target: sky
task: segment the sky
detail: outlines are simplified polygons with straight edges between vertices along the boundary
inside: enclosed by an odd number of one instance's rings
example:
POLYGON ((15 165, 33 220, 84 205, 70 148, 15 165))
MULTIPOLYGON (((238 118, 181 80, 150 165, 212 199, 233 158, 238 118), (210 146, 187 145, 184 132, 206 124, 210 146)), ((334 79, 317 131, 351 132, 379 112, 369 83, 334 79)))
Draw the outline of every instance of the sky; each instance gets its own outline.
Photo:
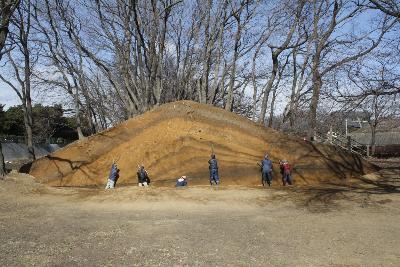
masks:
MULTIPOLYGON (((31 95, 33 105, 39 103, 45 105, 63 104, 64 107, 69 101, 68 97, 64 96, 62 97, 56 92, 38 92, 34 90, 31 95)), ((22 101, 18 97, 14 90, 13 90, 6 84, 0 81, 0 104, 5 105, 5 110, 13 106, 20 105, 22 101)))
MULTIPOLYGON (((37 103, 41 103, 47 105, 52 105, 58 103, 64 104, 64 105, 68 103, 68 99, 63 95, 57 94, 57 92, 37 92, 33 89, 32 96, 33 104, 37 103)), ((15 92, 7 85, 0 81, 0 104, 5 104, 6 109, 12 106, 19 105, 21 103, 15 92)), ((277 100, 277 105, 276 115, 282 112, 286 103, 286 94, 280 93, 277 100)), ((371 13, 365 13, 357 22, 363 25, 368 25, 368 21, 371 17, 371 13)), ((267 56, 258 60, 264 65, 270 65, 270 59, 268 54, 267 56)), ((246 91, 249 96, 251 96, 253 92, 250 84, 246 91)), ((4 71, 4 68, 0 68, 0 71, 4 71)), ((248 58, 244 59, 240 60, 246 61, 248 58)), ((252 56, 251 54, 248 56, 252 56)))
POLYGON ((8 109, 9 107, 17 105, 21 103, 15 92, 7 85, 2 82, 0 82, 0 104, 5 104, 5 109, 8 109))

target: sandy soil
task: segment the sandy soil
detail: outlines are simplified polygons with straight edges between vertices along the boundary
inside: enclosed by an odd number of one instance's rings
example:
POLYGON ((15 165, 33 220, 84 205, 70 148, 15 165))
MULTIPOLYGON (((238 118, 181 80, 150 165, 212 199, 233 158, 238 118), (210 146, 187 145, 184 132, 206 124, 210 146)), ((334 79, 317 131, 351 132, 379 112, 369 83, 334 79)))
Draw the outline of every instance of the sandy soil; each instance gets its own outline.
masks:
POLYGON ((69 188, 54 188, 37 183, 28 175, 13 173, 5 180, 0 182, 0 266, 400 266, 400 171, 396 169, 382 171, 371 180, 345 187, 332 186, 277 188, 245 187, 233 186, 213 188, 198 186, 181 189, 169 188, 141 188, 129 186, 107 191, 97 189, 69 188))
POLYGON ((143 164, 149 172, 152 182, 159 186, 174 185, 175 179, 183 175, 190 177, 192 184, 205 185, 209 184, 208 161, 212 152, 216 153, 219 167, 219 173, 226 185, 238 185, 253 186, 259 183, 260 169, 257 164, 267 152, 275 165, 274 172, 276 177, 280 176, 278 165, 279 160, 286 159, 292 164, 296 185, 309 185, 327 181, 339 183, 345 180, 378 170, 373 165, 356 155, 331 146, 306 142, 301 138, 283 134, 270 128, 266 128, 234 113, 213 106, 187 101, 179 101, 166 104, 122 123, 112 128, 71 144, 53 153, 34 162, 30 168, 26 168, 27 172, 37 178, 39 182, 55 186, 102 186, 109 172, 113 159, 117 160, 120 171, 119 184, 129 185, 137 182, 137 164, 143 164))

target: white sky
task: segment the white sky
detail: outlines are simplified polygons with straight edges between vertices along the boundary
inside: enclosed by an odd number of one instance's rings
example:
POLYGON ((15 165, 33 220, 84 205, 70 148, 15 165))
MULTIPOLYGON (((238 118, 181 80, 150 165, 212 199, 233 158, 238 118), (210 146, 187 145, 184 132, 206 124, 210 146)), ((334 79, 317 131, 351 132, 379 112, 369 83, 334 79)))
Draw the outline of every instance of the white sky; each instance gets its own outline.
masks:
POLYGON ((0 81, 0 104, 5 104, 5 109, 8 109, 9 107, 21 104, 21 103, 15 92, 7 85, 0 81))
MULTIPOLYGON (((64 108, 67 107, 70 99, 67 95, 61 97, 59 92, 51 92, 47 91, 43 92, 32 90, 31 95, 33 105, 39 103, 46 105, 62 104, 64 108)), ((0 104, 5 105, 5 110, 13 106, 20 105, 21 102, 14 90, 13 90, 6 84, 0 81, 0 104)))

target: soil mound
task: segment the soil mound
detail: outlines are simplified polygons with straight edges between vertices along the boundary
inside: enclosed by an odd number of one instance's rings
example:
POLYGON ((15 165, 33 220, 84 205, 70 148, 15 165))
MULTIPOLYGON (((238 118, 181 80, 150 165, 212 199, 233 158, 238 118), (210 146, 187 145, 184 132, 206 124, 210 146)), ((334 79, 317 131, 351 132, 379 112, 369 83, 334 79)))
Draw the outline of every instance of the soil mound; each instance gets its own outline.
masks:
POLYGON ((39 181, 54 186, 105 186, 113 158, 117 159, 120 172, 118 184, 133 184, 137 182, 136 172, 138 164, 144 164, 154 185, 173 185, 177 177, 184 175, 189 176, 189 184, 208 184, 208 160, 213 148, 219 162, 221 181, 222 185, 260 185, 260 170, 257 163, 267 152, 274 163, 274 185, 281 184, 278 163, 278 159, 286 159, 293 164, 294 170, 293 176, 295 184, 314 184, 324 182, 338 182, 367 173, 375 171, 375 167, 357 156, 327 145, 316 145, 295 137, 285 135, 274 130, 263 127, 245 118, 218 108, 189 101, 180 101, 163 105, 142 115, 129 120, 117 126, 83 140, 75 142, 33 163, 29 173, 39 181))

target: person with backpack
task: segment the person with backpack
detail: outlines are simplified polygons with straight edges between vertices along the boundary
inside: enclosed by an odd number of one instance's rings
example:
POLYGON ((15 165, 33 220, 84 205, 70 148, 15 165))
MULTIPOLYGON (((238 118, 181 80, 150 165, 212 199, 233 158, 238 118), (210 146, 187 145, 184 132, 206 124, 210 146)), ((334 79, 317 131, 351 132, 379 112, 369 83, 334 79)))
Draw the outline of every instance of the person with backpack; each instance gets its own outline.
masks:
POLYGON ((219 180, 218 169, 218 162, 214 153, 213 155, 212 153, 211 158, 208 162, 209 163, 210 181, 210 185, 212 186, 214 182, 216 184, 214 185, 219 185, 220 179, 219 180))
POLYGON ((268 186, 271 186, 272 178, 272 173, 273 165, 271 160, 270 160, 268 155, 265 155, 263 160, 262 160, 260 165, 262 174, 262 184, 264 187, 267 182, 268 186))
POLYGON ((282 180, 283 186, 286 186, 286 184, 292 185, 292 168, 290 164, 289 164, 287 160, 283 160, 281 161, 280 162, 280 172, 281 170, 282 180))
POLYGON ((143 165, 141 165, 138 170, 137 172, 138 180, 138 185, 141 187, 148 187, 150 183, 150 179, 148 173, 145 169, 143 165))
POLYGON ((113 161, 109 175, 107 184, 105 188, 106 189, 111 189, 115 188, 115 185, 117 180, 119 176, 119 170, 117 165, 115 161, 113 161))

